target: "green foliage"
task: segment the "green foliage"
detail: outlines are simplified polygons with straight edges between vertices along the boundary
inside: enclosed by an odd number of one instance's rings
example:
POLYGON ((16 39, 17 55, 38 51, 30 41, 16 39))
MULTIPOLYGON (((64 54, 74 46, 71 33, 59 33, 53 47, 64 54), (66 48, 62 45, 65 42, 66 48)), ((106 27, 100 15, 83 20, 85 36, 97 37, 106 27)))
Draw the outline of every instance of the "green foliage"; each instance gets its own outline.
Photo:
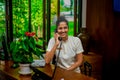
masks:
POLYGON ((57 1, 53 0, 51 2, 51 12, 52 16, 57 14, 57 1))
POLYGON ((26 33, 26 35, 23 35, 17 39, 15 41, 11 42, 10 47, 10 53, 12 53, 12 58, 14 62, 25 63, 29 63, 33 62, 33 57, 34 59, 33 54, 40 58, 40 56, 43 57, 43 55, 42 55, 44 51, 45 50, 40 49, 36 47, 36 39, 33 34, 35 33, 29 33, 28 31, 29 34, 26 33))
POLYGON ((38 26, 42 27, 42 25, 43 21, 42 23, 43 17, 42 19, 43 13, 43 6, 42 8, 43 4, 43 0, 31 0, 31 13, 29 14, 30 7, 29 6, 29 1, 27 0, 12 0, 13 10, 13 26, 14 28, 13 29, 14 33, 13 33, 16 38, 16 35, 19 33, 23 33, 27 31, 28 31, 29 27, 28 29, 29 24, 28 26, 29 23, 28 18, 29 20, 29 16, 31 16, 31 26, 30 24, 31 30, 32 30, 37 33, 38 27, 38 26))
POLYGON ((42 8, 43 4, 43 0, 32 0, 31 5, 31 9, 32 13, 31 11, 32 22, 32 26, 33 26, 37 27, 42 25, 42 22, 43 18, 42 20, 43 10, 43 6, 42 8))
POLYGON ((26 0, 12 0, 13 10, 12 8, 13 12, 13 33, 15 37, 17 35, 15 34, 21 33, 25 33, 23 32, 28 31, 28 10, 29 12, 28 7, 28 1, 26 0))
MULTIPOLYGON (((5 8, 4 4, 5 5, 3 1, 4 0, 0 1, 0 36, 4 33, 5 29, 5 11, 4 8, 5 10, 4 6, 5 8)), ((1 38, 0 40, 1 42, 1 38)))

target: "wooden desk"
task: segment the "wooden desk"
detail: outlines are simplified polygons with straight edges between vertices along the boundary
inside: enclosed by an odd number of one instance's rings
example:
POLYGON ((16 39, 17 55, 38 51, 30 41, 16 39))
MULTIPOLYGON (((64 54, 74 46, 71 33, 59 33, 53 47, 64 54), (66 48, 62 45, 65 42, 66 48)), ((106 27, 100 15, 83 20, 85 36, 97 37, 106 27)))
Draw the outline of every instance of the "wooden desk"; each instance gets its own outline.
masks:
MULTIPOLYGON (((21 75, 18 73, 19 69, 19 68, 14 69, 12 67, 11 69, 12 62, 10 61, 5 61, 5 64, 0 64, 0 80, 33 80, 31 78, 34 73, 34 72, 30 75, 21 75)), ((61 80, 59 79, 64 78, 64 80, 96 80, 94 78, 90 77, 87 76, 82 74, 71 71, 68 71, 58 67, 56 70, 56 73, 54 77, 54 80, 61 80)), ((54 70, 54 66, 50 65, 47 65, 43 68, 36 68, 38 69, 46 74, 50 76, 52 76, 53 70, 54 70)))

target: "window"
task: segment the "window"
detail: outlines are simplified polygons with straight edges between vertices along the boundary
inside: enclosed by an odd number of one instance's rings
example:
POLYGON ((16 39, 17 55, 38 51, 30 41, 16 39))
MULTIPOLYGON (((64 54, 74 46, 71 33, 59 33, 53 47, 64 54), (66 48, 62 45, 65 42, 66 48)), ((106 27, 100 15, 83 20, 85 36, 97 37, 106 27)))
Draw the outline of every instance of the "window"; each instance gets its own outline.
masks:
MULTIPOLYGON (((45 50, 48 40, 53 36, 55 27, 55 23, 57 19, 58 16, 63 15, 68 19, 70 28, 69 31, 69 35, 75 35, 80 32, 79 31, 81 26, 82 2, 82 0, 11 0, 6 0, 9 5, 5 5, 9 8, 6 11, 10 12, 12 15, 7 14, 9 15, 7 16, 11 16, 10 17, 9 23, 6 23, 10 25, 9 27, 8 25, 8 32, 12 33, 7 37, 9 37, 14 39, 16 38, 22 34, 27 31, 32 31, 36 32, 36 36, 40 39, 39 40, 38 44, 42 45, 42 46, 45 50)), ((11 38, 10 40, 12 40, 11 38)))

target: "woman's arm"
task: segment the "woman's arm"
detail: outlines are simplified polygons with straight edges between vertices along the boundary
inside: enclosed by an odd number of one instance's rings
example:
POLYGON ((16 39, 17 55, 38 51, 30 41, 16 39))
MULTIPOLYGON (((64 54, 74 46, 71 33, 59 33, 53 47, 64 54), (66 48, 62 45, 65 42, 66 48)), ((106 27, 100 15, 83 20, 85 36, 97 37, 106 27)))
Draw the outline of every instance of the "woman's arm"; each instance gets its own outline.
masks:
POLYGON ((68 70, 73 70, 80 66, 82 64, 83 60, 83 55, 84 54, 80 53, 76 55, 76 62, 67 69, 68 70))
POLYGON ((45 60, 46 64, 50 63, 53 58, 55 54, 56 48, 57 50, 57 45, 54 45, 51 51, 47 51, 45 55, 45 60))
POLYGON ((47 51, 45 55, 45 61, 47 64, 50 63, 53 58, 55 54, 55 52, 60 42, 58 39, 59 36, 58 33, 55 33, 54 37, 55 39, 55 43, 51 50, 52 51, 47 51))

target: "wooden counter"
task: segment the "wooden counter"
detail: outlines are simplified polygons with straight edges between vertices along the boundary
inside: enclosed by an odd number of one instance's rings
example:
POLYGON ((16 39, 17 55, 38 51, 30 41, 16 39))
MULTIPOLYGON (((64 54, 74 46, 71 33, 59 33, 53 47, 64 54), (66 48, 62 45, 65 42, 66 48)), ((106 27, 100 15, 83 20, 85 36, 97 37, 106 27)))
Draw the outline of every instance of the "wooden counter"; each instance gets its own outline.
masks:
MULTIPOLYGON (((33 74, 34 74, 34 72, 30 75, 21 75, 18 73, 19 69, 19 68, 14 69, 12 68, 11 67, 12 63, 13 65, 12 61, 5 61, 5 63, 0 64, 0 80, 33 80, 31 79, 33 74)), ((86 75, 78 73, 72 71, 68 71, 61 68, 57 67, 55 77, 54 75, 54 80, 61 80, 59 79, 64 78, 64 80, 96 80, 94 78, 86 76, 86 75)), ((39 70, 42 72, 43 72, 48 75, 51 76, 52 76, 54 68, 53 65, 46 65, 45 67, 41 68, 36 68, 39 70)))

